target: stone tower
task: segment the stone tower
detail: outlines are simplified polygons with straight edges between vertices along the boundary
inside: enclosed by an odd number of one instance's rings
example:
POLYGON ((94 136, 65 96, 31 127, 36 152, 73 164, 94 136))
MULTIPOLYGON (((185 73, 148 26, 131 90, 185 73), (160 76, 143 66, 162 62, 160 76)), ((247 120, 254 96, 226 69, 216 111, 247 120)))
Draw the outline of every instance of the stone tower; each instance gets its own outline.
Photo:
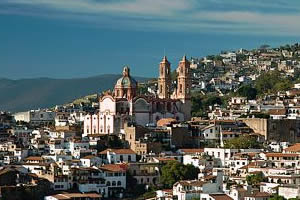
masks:
POLYGON ((185 55, 184 55, 182 59, 179 63, 177 70, 178 75, 177 78, 177 89, 176 98, 180 100, 182 103, 182 111, 185 115, 185 120, 190 120, 191 116, 191 90, 190 92, 191 86, 191 82, 190 67, 190 63, 187 59, 185 55))
POLYGON ((162 61, 160 62, 159 67, 158 88, 158 94, 159 98, 163 99, 170 98, 171 82, 171 73, 170 64, 167 59, 166 56, 164 56, 162 61))

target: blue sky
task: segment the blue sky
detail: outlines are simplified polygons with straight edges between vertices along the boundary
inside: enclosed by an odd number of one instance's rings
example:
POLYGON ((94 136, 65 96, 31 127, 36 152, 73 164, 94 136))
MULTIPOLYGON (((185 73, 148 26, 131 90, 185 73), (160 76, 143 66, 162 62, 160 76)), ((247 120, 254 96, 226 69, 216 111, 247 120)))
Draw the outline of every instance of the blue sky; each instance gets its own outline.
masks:
POLYGON ((216 53, 222 50, 232 50, 242 48, 254 48, 264 44, 275 46, 282 44, 298 42, 300 34, 300 0, 295 0, 0 0, 0 77, 16 79, 23 78, 42 77, 63 78, 84 77, 110 73, 120 73, 124 65, 129 65, 133 74, 140 76, 156 76, 158 65, 165 51, 172 64, 172 68, 176 68, 180 58, 185 54, 189 57, 198 57, 216 53))

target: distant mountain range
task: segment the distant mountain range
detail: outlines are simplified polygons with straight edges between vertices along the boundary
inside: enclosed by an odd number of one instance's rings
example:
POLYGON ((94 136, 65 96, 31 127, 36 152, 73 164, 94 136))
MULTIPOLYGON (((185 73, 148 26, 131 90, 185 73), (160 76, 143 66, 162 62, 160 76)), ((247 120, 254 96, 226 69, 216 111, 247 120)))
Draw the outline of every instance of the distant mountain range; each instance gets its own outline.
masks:
MULTIPOLYGON (((18 111, 24 111, 32 109, 45 108, 67 103, 72 101, 77 98, 91 94, 99 93, 103 91, 108 89, 112 89, 117 79, 121 77, 121 75, 107 74, 91 77, 85 78, 63 79, 42 78, 24 79, 15 80, 0 78, 0 110, 5 111, 17 112, 18 111)), ((136 81, 143 82, 149 78, 135 77, 136 81)))

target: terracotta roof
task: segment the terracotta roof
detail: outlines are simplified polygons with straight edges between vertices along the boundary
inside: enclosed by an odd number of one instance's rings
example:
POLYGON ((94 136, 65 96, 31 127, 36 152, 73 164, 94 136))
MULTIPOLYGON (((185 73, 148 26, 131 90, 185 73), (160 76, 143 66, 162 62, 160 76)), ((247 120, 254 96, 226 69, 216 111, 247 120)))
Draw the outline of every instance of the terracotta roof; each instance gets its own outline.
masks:
POLYGON ((98 153, 101 154, 107 154, 108 150, 110 152, 112 152, 116 154, 136 154, 133 150, 129 149, 107 149, 98 153))
POLYGON ((97 157, 93 155, 88 155, 82 158, 80 159, 91 159, 97 157))
POLYGON ((300 156, 298 154, 286 153, 266 153, 266 157, 295 157, 300 156))
POLYGON ((233 200, 231 197, 225 194, 210 194, 211 197, 216 200, 233 200))
POLYGON ((157 121, 157 126, 165 126, 171 124, 172 122, 176 122, 178 120, 171 118, 163 118, 157 121))
POLYGON ((271 109, 267 112, 271 115, 286 115, 286 109, 271 109))
POLYGON ((204 186, 202 185, 206 182, 195 180, 193 181, 180 181, 174 184, 176 185, 180 184, 184 186, 194 186, 199 187, 204 186))
POLYGON ((173 157, 155 157, 155 159, 157 159, 159 161, 175 161, 177 160, 173 157))
POLYGON ((265 192, 258 192, 248 195, 244 196, 246 197, 270 197, 271 195, 269 193, 265 192))
POLYGON ((186 154, 189 154, 200 153, 204 152, 204 149, 198 149, 194 148, 196 149, 180 149, 180 151, 186 154))
POLYGON ((31 156, 24 159, 26 160, 29 161, 27 160, 34 161, 43 161, 43 158, 39 156, 31 156))
POLYGON ((284 150, 284 151, 289 152, 300 152, 300 143, 297 143, 285 149, 284 150))
POLYGON ((212 175, 208 175, 204 177, 204 180, 208 181, 209 180, 213 180, 217 178, 217 176, 212 175))
POLYGON ((117 172, 124 172, 126 171, 128 166, 125 164, 109 164, 107 165, 102 166, 99 168, 106 171, 117 172))
POLYGON ((59 200, 68 200, 74 198, 100 198, 101 196, 100 194, 92 193, 84 193, 86 194, 78 193, 63 193, 65 194, 60 194, 52 195, 52 197, 54 197, 59 200))

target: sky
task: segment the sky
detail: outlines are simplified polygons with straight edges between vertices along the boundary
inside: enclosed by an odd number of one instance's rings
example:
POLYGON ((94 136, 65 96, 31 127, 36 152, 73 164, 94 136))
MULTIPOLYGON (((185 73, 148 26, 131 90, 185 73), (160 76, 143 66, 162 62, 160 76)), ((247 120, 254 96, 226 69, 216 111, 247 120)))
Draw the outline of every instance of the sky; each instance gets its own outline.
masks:
POLYGON ((135 76, 154 77, 158 74, 158 65, 164 55, 168 57, 174 70, 177 66, 179 61, 185 53, 189 57, 200 57, 218 53, 222 50, 236 50, 242 48, 251 49, 256 48, 263 44, 268 44, 274 47, 288 43, 294 43, 299 42, 300 34, 300 0, 295 0, 0 0, 0 77, 12 79, 45 77, 56 78, 69 78, 94 76, 102 74, 117 74, 121 72, 124 65, 128 65, 135 76))

